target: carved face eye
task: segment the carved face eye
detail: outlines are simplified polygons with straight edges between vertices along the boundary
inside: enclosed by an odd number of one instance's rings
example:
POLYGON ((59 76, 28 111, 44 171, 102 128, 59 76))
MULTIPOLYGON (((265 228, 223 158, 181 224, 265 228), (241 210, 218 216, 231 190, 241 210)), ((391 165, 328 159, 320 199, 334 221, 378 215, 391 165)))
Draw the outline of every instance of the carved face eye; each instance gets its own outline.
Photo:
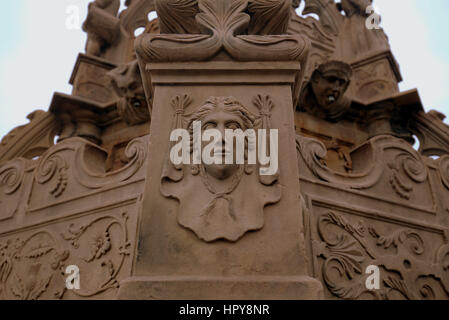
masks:
POLYGON ((343 87, 345 85, 346 81, 337 77, 327 77, 326 79, 328 83, 334 86, 343 87))
POLYGON ((237 129, 241 129, 241 127, 237 122, 231 121, 233 122, 228 122, 226 125, 226 129, 237 130, 237 129))
POLYGON ((213 122, 208 122, 204 124, 203 129, 204 130, 213 129, 217 127, 217 124, 213 122))

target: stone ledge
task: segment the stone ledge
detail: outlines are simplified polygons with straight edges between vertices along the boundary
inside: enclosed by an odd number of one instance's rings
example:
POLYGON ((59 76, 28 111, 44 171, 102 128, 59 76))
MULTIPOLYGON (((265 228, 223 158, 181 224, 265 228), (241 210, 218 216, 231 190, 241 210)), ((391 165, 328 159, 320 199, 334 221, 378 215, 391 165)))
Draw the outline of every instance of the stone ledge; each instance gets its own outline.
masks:
POLYGON ((319 300, 323 299, 323 288, 321 282, 316 279, 306 276, 256 276, 234 277, 209 277, 187 276, 174 276, 170 277, 160 276, 153 276, 151 277, 133 277, 121 282, 118 295, 118 299, 123 300, 319 300))

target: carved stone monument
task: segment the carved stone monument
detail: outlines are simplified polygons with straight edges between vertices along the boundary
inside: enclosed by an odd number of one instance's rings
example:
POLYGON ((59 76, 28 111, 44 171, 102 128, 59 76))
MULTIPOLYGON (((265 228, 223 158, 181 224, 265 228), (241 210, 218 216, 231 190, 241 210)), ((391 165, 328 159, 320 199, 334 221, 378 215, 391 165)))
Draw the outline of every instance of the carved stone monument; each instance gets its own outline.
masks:
POLYGON ((0 144, 0 299, 449 299, 449 127, 443 123, 444 115, 436 111, 425 113, 417 91, 399 92, 400 71, 383 30, 366 28, 368 1, 305 0, 303 12, 298 12, 301 0, 133 0, 119 13, 119 1, 92 1, 83 29, 88 33, 86 52, 79 55, 71 79, 73 94, 56 93, 48 111, 36 111, 29 115, 30 123, 12 130, 0 144), (249 133, 241 140, 245 150, 239 162, 236 144, 228 148, 227 131, 249 133), (367 270, 374 265, 379 271, 379 289, 366 287, 367 270), (188 152, 182 153, 182 163, 172 160, 179 144, 173 133, 180 132, 188 152), (79 272, 79 289, 67 285, 66 280, 74 266, 79 272), (274 169, 251 153, 276 155, 274 169), (200 134, 211 130, 221 137, 211 145, 200 134), (220 161, 209 162, 202 159, 205 151, 214 151, 220 161), (155 10, 157 18, 149 22, 148 15, 155 10), (139 28, 146 30, 136 39, 135 30, 139 28), (320 20, 303 15, 315 13, 320 20))

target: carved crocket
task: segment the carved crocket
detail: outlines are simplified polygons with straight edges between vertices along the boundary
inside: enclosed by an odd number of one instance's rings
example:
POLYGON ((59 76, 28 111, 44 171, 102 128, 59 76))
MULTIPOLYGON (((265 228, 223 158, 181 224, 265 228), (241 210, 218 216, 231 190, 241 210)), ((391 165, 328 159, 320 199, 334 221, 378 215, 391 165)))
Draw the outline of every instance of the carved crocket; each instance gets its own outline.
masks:
MULTIPOLYGON (((293 5, 291 0, 250 0, 248 3, 247 13, 251 15, 251 21, 248 30, 248 34, 253 35, 272 35, 285 34, 287 30, 293 5)), ((159 19, 161 33, 170 34, 198 34, 200 31, 195 18, 200 11, 198 2, 202 0, 156 0, 155 4, 159 19)))

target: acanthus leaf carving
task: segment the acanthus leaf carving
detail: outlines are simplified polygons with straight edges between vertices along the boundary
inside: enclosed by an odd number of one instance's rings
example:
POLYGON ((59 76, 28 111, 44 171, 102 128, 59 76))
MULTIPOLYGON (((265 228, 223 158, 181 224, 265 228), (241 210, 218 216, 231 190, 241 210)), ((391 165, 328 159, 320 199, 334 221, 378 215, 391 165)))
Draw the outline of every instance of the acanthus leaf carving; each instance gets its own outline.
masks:
MULTIPOLYGON (((281 25, 271 25, 273 17, 266 13, 273 11, 271 6, 255 4, 250 1, 250 8, 253 12, 253 19, 260 20, 250 28, 258 34, 244 35, 250 25, 251 17, 246 11, 248 7, 248 0, 229 1, 225 0, 199 0, 198 5, 198 12, 195 13, 199 28, 203 34, 179 34, 143 35, 136 40, 136 50, 139 56, 146 61, 202 61, 212 59, 222 48, 237 61, 301 61, 306 58, 309 46, 309 40, 299 35, 278 35, 282 32, 287 30, 289 19, 281 21, 281 25)), ((291 9, 283 0, 275 3, 282 4, 278 14, 284 14, 290 17, 291 9)), ((196 1, 185 1, 186 8, 190 8, 191 3, 196 1)), ((164 3, 169 7, 174 4, 164 3)), ((163 16, 166 11, 160 11, 163 16)))
MULTIPOLYGON (((69 251, 60 248, 52 234, 45 231, 38 231, 23 241, 17 238, 15 242, 8 240, 5 245, 0 245, 0 254, 2 261, 1 265, 5 266, 1 273, 0 286, 0 295, 3 299, 14 297, 15 299, 28 300, 37 300, 48 291, 53 280, 62 274, 61 269, 70 254, 69 251)), ((60 279, 55 286, 51 286, 53 289, 65 284, 64 280, 60 279)), ((65 289, 55 289, 59 292, 65 289)))
POLYGON ((130 251, 131 243, 128 237, 128 228, 127 224, 129 217, 127 212, 123 212, 119 218, 112 216, 103 216, 96 218, 85 224, 79 225, 71 224, 65 232, 61 234, 62 238, 70 243, 73 249, 72 255, 76 255, 80 262, 78 267, 88 269, 92 268, 100 270, 104 270, 101 277, 97 279, 92 279, 94 283, 85 286, 79 290, 73 292, 76 296, 83 297, 92 297, 111 289, 115 289, 119 287, 119 283, 118 276, 124 264, 126 257, 130 256, 130 251))
POLYGON ((448 261, 444 262, 449 256, 447 245, 443 245, 436 253, 435 263, 429 266, 424 256, 426 247, 422 236, 416 231, 409 229, 397 229, 390 235, 380 235, 374 226, 370 225, 366 229, 361 221, 357 227, 343 216, 329 211, 318 219, 317 230, 323 244, 318 241, 314 240, 314 254, 325 259, 321 266, 323 280, 329 290, 333 295, 343 299, 357 299, 368 294, 377 299, 395 299, 399 297, 393 293, 399 293, 402 298, 409 299, 430 299, 440 297, 434 282, 439 283, 444 289, 445 299, 449 294, 447 278, 448 261), (374 265, 382 268, 381 276, 383 287, 378 290, 371 291, 366 288, 364 278, 364 268, 369 265, 374 265), (390 249, 394 249, 397 253, 392 254, 390 249), (336 275, 332 270, 339 270, 336 275))
POLYGON ((25 160, 20 158, 15 160, 7 162, 0 166, 0 206, 2 207, 0 215, 0 221, 11 218, 18 210, 20 201, 19 200, 21 195, 20 190, 24 179, 25 169, 25 160))

